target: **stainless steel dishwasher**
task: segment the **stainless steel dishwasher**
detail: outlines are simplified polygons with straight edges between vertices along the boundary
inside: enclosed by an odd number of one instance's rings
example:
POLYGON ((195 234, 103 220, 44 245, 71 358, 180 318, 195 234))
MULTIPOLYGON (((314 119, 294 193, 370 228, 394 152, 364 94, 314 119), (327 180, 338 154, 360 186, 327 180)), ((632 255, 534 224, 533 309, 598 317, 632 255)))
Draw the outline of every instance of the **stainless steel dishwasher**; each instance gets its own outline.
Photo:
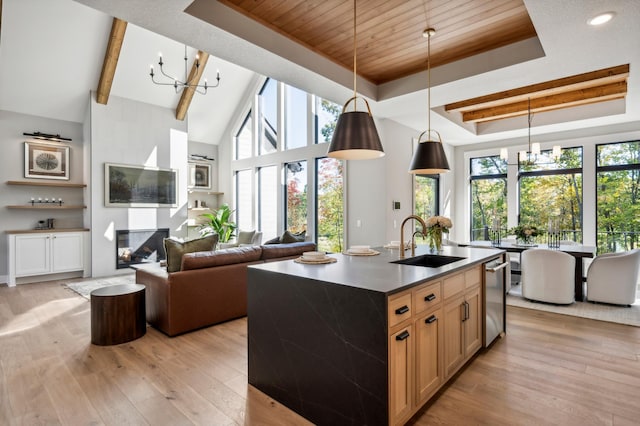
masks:
POLYGON ((485 284, 485 313, 486 319, 485 324, 484 347, 488 347, 500 334, 506 331, 506 294, 505 287, 507 267, 510 263, 502 257, 484 264, 485 284))

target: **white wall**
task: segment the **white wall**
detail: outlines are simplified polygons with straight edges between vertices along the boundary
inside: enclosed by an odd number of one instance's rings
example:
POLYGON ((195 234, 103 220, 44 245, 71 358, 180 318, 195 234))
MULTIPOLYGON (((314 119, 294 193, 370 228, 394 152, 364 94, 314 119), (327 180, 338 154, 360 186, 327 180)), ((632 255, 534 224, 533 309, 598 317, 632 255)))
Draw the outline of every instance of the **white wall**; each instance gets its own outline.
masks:
MULTIPOLYGON (((587 129, 582 136, 568 135, 549 136, 536 138, 541 144, 541 149, 551 149, 553 145, 559 145, 563 147, 583 147, 583 244, 592 246, 596 246, 596 145, 605 143, 631 141, 640 139, 640 130, 609 134, 599 134, 599 129, 587 129)), ((470 158, 491 155, 499 155, 500 147, 509 147, 510 161, 516 162, 517 151, 528 149, 526 139, 510 140, 492 143, 455 147, 455 162, 458 166, 456 172, 457 185, 455 187, 455 221, 463 226, 455 226, 455 233, 452 237, 459 241, 469 241, 470 233, 470 203, 469 166, 470 158)), ((517 172, 517 166, 508 166, 508 180, 507 184, 508 198, 508 227, 517 226, 518 185, 517 172)))
POLYGON ((97 104, 92 92, 91 107, 91 187, 92 275, 98 277, 130 272, 130 270, 117 270, 115 266, 115 230, 126 229, 146 229, 169 228, 171 235, 182 237, 186 236, 187 202, 187 163, 188 155, 187 122, 175 120, 173 110, 113 96, 110 96, 108 105, 97 104), (104 198, 104 166, 106 162, 131 165, 178 169, 178 208, 143 208, 105 207, 104 198))
POLYGON ((2 145, 0 159, 0 233, 2 237, 0 241, 0 282, 5 282, 8 269, 7 239, 4 231, 34 229, 38 220, 54 217, 57 227, 83 227, 83 213, 78 210, 46 212, 6 209, 5 205, 27 204, 32 197, 62 198, 73 204, 82 204, 89 201, 83 200, 84 190, 61 188, 53 188, 7 185, 5 181, 14 180, 22 181, 27 180, 42 182, 42 179, 28 179, 24 177, 24 140, 34 140, 22 135, 24 131, 30 133, 37 131, 44 133, 57 134, 73 140, 60 144, 70 146, 70 180, 62 182, 79 183, 87 183, 83 174, 83 153, 84 141, 81 124, 0 110, 0 140, 2 145))

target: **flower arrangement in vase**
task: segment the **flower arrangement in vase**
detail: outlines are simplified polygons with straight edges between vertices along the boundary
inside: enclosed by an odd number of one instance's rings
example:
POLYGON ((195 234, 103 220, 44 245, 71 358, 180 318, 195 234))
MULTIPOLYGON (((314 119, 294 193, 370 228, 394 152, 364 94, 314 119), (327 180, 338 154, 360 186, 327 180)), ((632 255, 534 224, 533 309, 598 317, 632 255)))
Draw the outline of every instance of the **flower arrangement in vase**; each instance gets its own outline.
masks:
POLYGON ((442 249, 442 233, 449 233, 449 229, 452 227, 452 223, 451 219, 443 216, 432 216, 427 219, 425 223, 426 225, 425 236, 428 236, 431 250, 437 250, 439 253, 442 249))
POLYGON ((518 225, 517 227, 511 228, 509 232, 517 237, 517 239, 521 244, 530 245, 534 244, 534 237, 542 234, 542 231, 537 228, 537 227, 529 225, 518 225))

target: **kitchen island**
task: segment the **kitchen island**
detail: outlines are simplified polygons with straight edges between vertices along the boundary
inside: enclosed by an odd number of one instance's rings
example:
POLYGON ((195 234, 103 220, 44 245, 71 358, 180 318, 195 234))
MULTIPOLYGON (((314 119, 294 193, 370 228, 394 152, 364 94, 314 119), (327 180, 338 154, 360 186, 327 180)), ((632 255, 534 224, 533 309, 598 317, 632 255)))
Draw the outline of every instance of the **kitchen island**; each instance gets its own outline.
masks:
MULTIPOLYGON (((403 424, 483 346, 484 302, 484 263, 504 257, 503 250, 447 246, 441 255, 461 257, 458 261, 439 267, 426 267, 390 263, 399 259, 399 250, 376 248, 381 254, 371 256, 329 255, 337 259, 335 263, 316 265, 299 264, 292 260, 249 266, 248 271, 248 383, 318 425, 352 424, 382 425, 403 424)), ((429 253, 428 246, 417 246, 416 256, 429 253)))

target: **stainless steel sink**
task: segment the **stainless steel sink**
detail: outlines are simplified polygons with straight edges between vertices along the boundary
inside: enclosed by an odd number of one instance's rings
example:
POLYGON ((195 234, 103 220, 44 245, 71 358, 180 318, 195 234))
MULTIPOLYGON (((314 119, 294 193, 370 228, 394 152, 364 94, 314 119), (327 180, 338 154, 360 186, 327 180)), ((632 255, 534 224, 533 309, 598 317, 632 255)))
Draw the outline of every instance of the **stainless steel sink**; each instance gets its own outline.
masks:
POLYGON ((457 261, 464 260, 464 257, 450 256, 427 254, 399 260, 391 262, 392 263, 407 265, 419 266, 428 267, 438 267, 446 265, 457 261))

